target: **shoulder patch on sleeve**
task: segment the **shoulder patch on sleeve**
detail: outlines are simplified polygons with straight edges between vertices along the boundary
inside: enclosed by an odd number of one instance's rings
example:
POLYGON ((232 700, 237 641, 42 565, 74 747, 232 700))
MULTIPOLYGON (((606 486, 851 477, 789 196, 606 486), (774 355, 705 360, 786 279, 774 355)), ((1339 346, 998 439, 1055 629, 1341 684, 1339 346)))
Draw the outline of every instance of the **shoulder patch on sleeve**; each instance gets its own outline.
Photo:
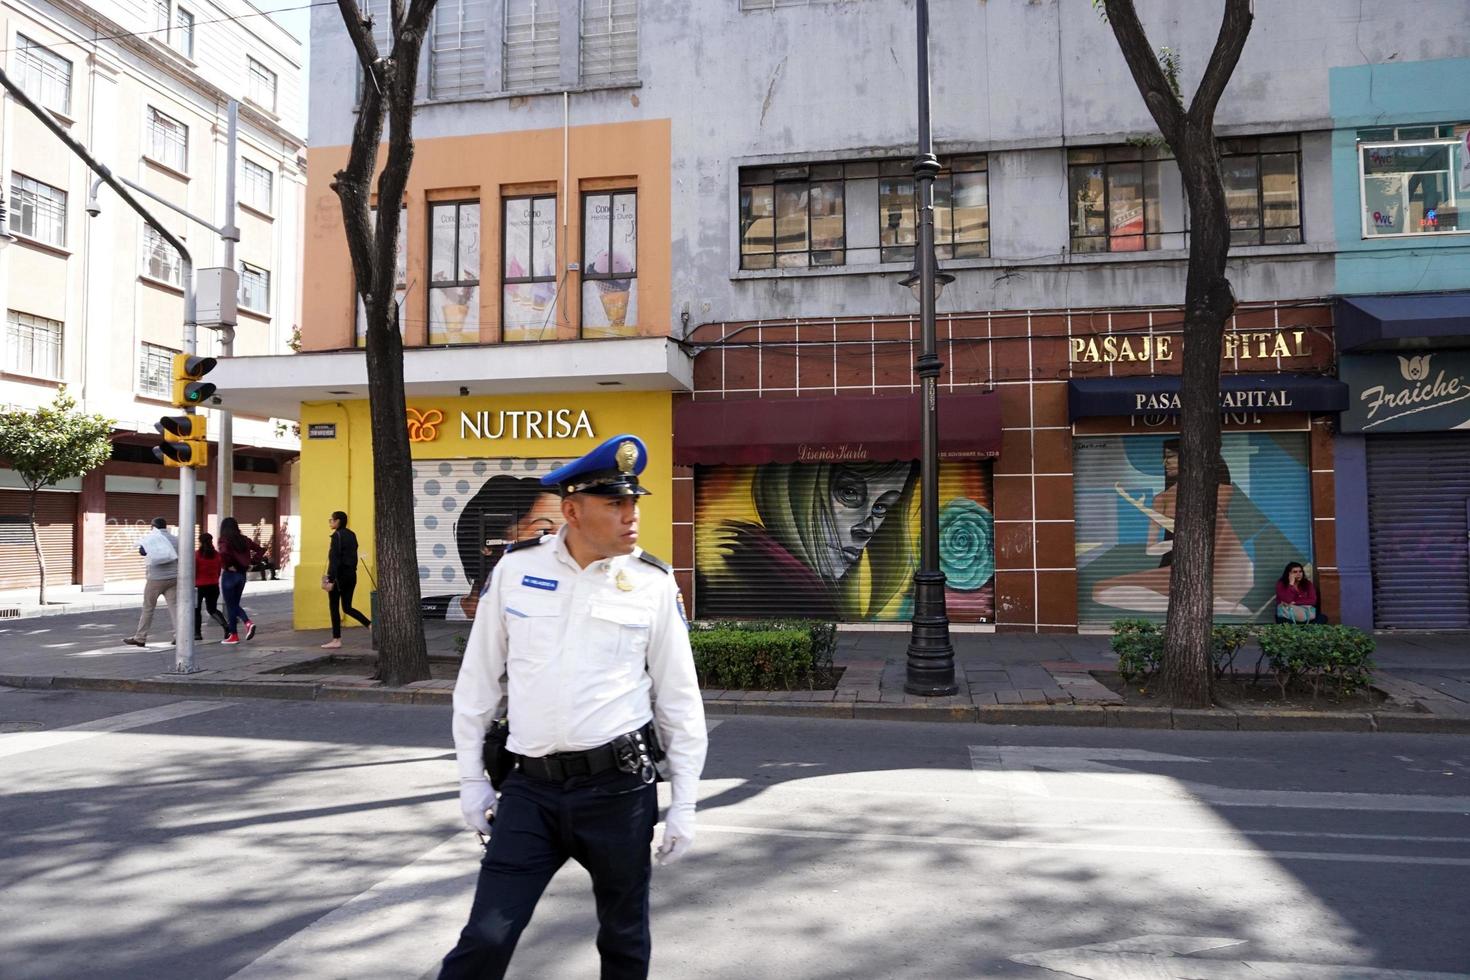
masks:
POLYGON ((641 551, 638 556, 639 560, 648 564, 666 573, 671 573, 671 566, 662 560, 651 554, 646 551, 641 551))
POLYGON ((552 535, 539 535, 534 537, 516 541, 506 547, 504 552, 508 553, 525 548, 540 545, 552 535))

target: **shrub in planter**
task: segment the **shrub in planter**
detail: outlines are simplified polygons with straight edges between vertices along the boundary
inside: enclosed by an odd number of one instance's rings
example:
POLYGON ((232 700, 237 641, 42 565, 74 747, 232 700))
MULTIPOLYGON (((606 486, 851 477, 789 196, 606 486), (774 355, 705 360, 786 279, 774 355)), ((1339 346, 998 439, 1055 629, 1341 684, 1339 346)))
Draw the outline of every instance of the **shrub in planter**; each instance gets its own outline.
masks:
POLYGON ((1216 678, 1223 677, 1227 671, 1234 675, 1234 662, 1239 649, 1256 635, 1256 627, 1249 625, 1236 625, 1214 624, 1211 630, 1211 650, 1216 678))
POLYGON ((690 637, 696 670, 702 687, 735 689, 756 688, 790 688, 811 676, 813 666, 811 637, 808 632, 798 629, 768 629, 758 630, 722 627, 710 627, 692 631, 690 637))
POLYGON ((1112 649, 1118 657, 1118 671, 1125 683, 1131 684, 1137 679, 1141 688, 1145 688, 1151 678, 1161 665, 1163 650, 1163 637, 1160 625, 1152 621, 1141 619, 1120 619, 1113 622, 1112 649))
POLYGON ((761 632, 775 630, 794 630, 806 633, 811 642, 812 667, 809 678, 803 678, 810 683, 825 681, 831 676, 833 669, 833 658, 837 643, 837 628, 836 623, 818 620, 794 619, 778 619, 753 621, 703 621, 693 624, 691 639, 700 632, 715 630, 730 630, 748 632, 761 632))
POLYGON ((1371 680, 1374 665, 1370 657, 1375 647, 1374 638, 1355 628, 1339 625, 1295 624, 1278 624, 1259 628, 1258 635, 1263 655, 1274 669, 1283 700, 1291 681, 1300 681, 1311 686, 1314 702, 1323 684, 1332 684, 1339 696, 1350 695, 1366 687, 1371 680))

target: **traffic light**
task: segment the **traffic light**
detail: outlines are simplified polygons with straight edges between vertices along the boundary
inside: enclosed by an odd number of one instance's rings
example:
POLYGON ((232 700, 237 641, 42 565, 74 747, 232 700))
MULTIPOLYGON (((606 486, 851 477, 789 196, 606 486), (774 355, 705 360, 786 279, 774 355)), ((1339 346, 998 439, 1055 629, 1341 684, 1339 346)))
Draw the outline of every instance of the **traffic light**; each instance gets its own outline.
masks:
POLYGON ((214 394, 217 388, 214 384, 198 381, 206 374, 215 368, 217 361, 213 358, 180 353, 172 357, 172 403, 177 407, 188 407, 202 404, 214 394))
POLYGON ((165 439, 162 444, 153 448, 153 455, 168 468, 202 468, 208 465, 207 425, 205 416, 191 414, 163 417, 154 427, 165 439))

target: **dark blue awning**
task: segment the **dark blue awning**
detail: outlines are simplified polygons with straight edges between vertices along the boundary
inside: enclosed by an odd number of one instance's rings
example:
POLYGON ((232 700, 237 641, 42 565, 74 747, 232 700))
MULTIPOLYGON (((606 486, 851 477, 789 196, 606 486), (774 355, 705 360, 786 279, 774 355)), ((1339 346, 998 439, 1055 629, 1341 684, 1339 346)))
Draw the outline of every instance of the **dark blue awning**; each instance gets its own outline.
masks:
MULTIPOLYGON (((1234 374, 1221 377, 1221 410, 1228 412, 1339 412, 1347 409, 1348 387, 1334 378, 1297 374, 1234 374)), ((1161 414, 1178 415, 1179 376, 1136 376, 1070 380, 1069 385, 1069 414, 1072 421, 1082 417, 1161 414)))
POLYGON ((1335 314, 1335 331, 1339 351, 1380 351, 1434 347, 1470 347, 1470 292, 1452 293, 1338 297, 1335 314))

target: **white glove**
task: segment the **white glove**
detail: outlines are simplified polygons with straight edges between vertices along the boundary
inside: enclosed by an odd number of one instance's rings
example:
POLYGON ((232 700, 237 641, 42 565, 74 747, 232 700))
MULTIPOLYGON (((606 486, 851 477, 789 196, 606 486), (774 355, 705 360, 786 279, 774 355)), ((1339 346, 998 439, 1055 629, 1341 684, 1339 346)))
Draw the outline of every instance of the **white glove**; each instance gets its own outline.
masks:
POLYGON ((657 858, 660 865, 670 865, 681 859, 691 849, 695 836, 695 806, 691 803, 672 803, 667 813, 663 838, 657 850, 657 858))
POLYGON ((462 816, 468 828, 488 836, 491 832, 490 823, 498 803, 497 795, 490 783, 483 775, 478 777, 460 777, 460 804, 462 816))

